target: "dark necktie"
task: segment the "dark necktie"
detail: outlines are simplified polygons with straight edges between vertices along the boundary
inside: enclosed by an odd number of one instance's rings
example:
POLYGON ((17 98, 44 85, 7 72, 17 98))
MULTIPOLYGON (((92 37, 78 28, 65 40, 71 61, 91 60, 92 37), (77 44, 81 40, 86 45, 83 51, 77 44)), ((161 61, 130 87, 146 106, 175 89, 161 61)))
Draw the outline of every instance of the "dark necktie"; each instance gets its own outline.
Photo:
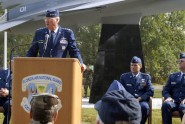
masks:
POLYGON ((51 30, 50 37, 49 44, 48 44, 50 48, 52 48, 54 40, 54 33, 56 32, 52 31, 51 30))
POLYGON ((134 82, 135 84, 137 81, 136 75, 133 76, 134 82))
POLYGON ((51 31, 51 40, 54 44, 54 38, 55 32, 53 31, 51 31))
POLYGON ((181 83, 185 83, 185 74, 183 74, 181 79, 181 83))

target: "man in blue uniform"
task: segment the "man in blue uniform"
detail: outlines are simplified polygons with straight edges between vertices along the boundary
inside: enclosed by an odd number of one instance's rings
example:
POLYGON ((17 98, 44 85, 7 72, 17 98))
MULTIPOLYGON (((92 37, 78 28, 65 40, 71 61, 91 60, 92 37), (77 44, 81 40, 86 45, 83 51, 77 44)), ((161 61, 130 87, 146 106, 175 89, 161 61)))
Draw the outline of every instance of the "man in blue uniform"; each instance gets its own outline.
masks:
POLYGON ((9 122, 11 114, 11 109, 9 109, 9 97, 8 97, 10 93, 10 97, 11 96, 11 92, 10 90, 9 92, 9 87, 10 85, 10 89, 11 91, 11 78, 9 69, 5 70, 4 69, 0 69, 0 106, 4 107, 2 108, 4 109, 0 111, 3 111, 4 115, 4 119, 3 124, 10 124, 7 122, 9 122))
POLYGON ((176 62, 179 64, 179 68, 180 72, 173 73, 169 75, 167 82, 162 92, 162 94, 165 99, 164 103, 162 105, 162 113, 163 123, 166 124, 172 124, 172 121, 171 112, 176 111, 178 110, 181 118, 182 120, 183 115, 185 112, 185 79, 185 53, 180 53, 180 59, 176 62))
POLYGON ((120 78, 120 82, 128 92, 134 96, 139 102, 141 107, 142 114, 142 118, 140 124, 145 124, 146 121, 149 114, 149 110, 153 108, 150 108, 149 105, 149 100, 152 95, 153 97, 154 92, 154 88, 152 86, 151 80, 151 76, 149 74, 141 73, 140 70, 142 67, 142 63, 141 59, 136 56, 134 56, 131 61, 130 68, 131 72, 126 73, 122 74, 120 78))
POLYGON ((65 28, 60 27, 59 24, 60 19, 58 10, 47 10, 46 14, 45 23, 46 26, 47 27, 38 29, 35 33, 35 35, 33 39, 32 44, 26 55, 28 57, 34 57, 38 56, 43 57, 48 57, 65 58, 69 52, 70 57, 75 58, 76 58, 80 61, 82 70, 83 71, 85 70, 85 66, 82 59, 78 48, 77 47, 75 40, 74 34, 72 30, 65 28))

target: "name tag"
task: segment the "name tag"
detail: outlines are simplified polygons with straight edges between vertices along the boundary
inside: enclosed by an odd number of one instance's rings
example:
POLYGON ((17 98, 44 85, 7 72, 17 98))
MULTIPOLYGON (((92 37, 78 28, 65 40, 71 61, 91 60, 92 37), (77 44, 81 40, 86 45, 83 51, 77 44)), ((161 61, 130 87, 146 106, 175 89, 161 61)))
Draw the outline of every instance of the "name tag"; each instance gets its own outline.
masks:
POLYGON ((132 84, 125 84, 128 86, 132 86, 132 84))
POLYGON ((171 82, 171 84, 176 84, 176 82, 171 82))

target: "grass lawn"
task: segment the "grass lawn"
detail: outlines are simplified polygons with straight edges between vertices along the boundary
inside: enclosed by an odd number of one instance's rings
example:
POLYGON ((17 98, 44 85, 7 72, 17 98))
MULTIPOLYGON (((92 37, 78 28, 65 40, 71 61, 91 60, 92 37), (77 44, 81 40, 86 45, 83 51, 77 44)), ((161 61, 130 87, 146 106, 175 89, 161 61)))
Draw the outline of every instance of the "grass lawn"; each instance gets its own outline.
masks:
POLYGON ((154 94, 153 98, 162 98, 162 90, 158 89, 156 90, 154 90, 154 94))
MULTIPOLYGON (((95 110, 91 108, 87 109, 82 109, 82 124, 95 124, 96 117, 97 113, 96 110, 95 110)), ((157 109, 155 109, 151 112, 153 112, 152 115, 152 124, 162 124, 161 110, 157 109)), ((175 124, 181 124, 180 118, 173 118, 172 123, 175 124)))
MULTIPOLYGON (((97 112, 95 109, 91 108, 82 108, 82 124, 95 124, 95 123, 97 112)), ((152 112, 152 124, 162 124, 162 120, 161 111, 160 109, 153 109, 152 112)), ((154 97, 152 98, 162 98, 162 94, 160 93, 163 92, 159 89, 156 89, 154 92, 154 97)), ((176 124, 181 124, 180 118, 173 118, 172 120, 173 122, 171 123, 176 124)), ((86 96, 89 96, 90 92, 90 90, 88 90, 88 95, 86 96)), ((83 90, 82 92, 82 97, 83 95, 83 90)))
MULTIPOLYGON (((95 124, 97 112, 95 109, 91 108, 82 108, 82 124, 95 124)), ((152 112, 152 124, 162 124, 161 110, 157 109, 154 109, 152 112)), ((173 118, 172 123, 175 124, 181 124, 180 118, 173 118)), ((3 119, 4 117, 2 113, 0 113, 0 124, 4 123, 3 122, 3 119)))

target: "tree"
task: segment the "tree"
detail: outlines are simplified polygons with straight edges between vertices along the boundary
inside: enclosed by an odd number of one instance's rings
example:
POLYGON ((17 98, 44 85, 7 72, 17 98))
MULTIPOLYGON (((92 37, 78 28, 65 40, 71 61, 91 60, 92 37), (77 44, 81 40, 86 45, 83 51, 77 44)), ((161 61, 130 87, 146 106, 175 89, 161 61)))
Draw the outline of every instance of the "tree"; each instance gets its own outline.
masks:
POLYGON ((89 26, 83 26, 79 28, 76 34, 76 38, 78 46, 78 47, 80 50, 83 60, 85 64, 89 64, 93 65, 95 64, 96 56, 98 49, 98 45, 100 37, 100 27, 101 29, 100 25, 93 25, 89 26))
POLYGON ((180 52, 185 50, 184 43, 185 45, 185 36, 184 32, 185 22, 185 11, 174 11, 174 12, 156 15, 151 16, 143 17, 141 23, 141 39, 143 46, 143 50, 146 68, 146 71, 150 73, 153 79, 153 82, 160 83, 160 82, 164 82, 170 73, 178 70, 177 66, 175 63, 178 57, 179 53, 180 52))

